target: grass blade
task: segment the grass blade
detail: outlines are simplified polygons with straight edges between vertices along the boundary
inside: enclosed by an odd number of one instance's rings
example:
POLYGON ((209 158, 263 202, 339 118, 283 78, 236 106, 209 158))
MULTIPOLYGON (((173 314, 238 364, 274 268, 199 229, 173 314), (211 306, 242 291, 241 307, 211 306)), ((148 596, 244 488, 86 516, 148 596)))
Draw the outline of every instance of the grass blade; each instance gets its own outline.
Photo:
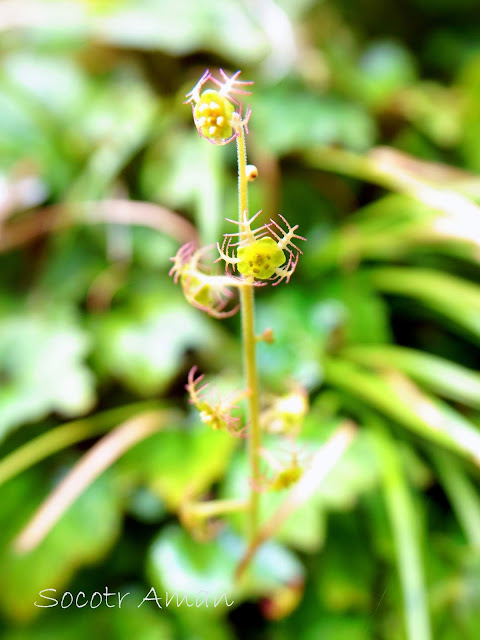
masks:
POLYGON ((480 551, 480 497, 472 482, 456 460, 452 456, 437 450, 432 450, 431 455, 437 468, 438 474, 442 484, 448 496, 453 509, 471 547, 480 551))
POLYGON ((0 460, 0 486, 23 471, 51 455, 67 447, 107 431, 118 423, 147 410, 159 408, 159 403, 146 401, 120 407, 101 412, 92 416, 72 421, 51 429, 22 445, 0 460))
POLYGON ((365 344, 367 345, 355 345, 342 350, 342 356, 364 366, 376 368, 397 368, 424 387, 448 399, 479 409, 480 405, 480 376, 477 372, 435 355, 402 346, 381 344, 377 345, 365 344))
POLYGON ((456 276, 430 269, 402 267, 381 267, 366 272, 371 283, 381 292, 410 297, 417 300, 449 320, 459 327, 479 340, 480 336, 480 287, 456 276))
POLYGON ((398 372, 390 372, 384 375, 376 374, 346 361, 336 358, 327 360, 324 364, 325 379, 329 384, 346 391, 405 427, 430 441, 444 446, 465 456, 480 466, 480 432, 465 418, 446 404, 425 394, 408 379, 398 372))
POLYGON ((405 622, 408 640, 431 640, 432 636, 430 625, 430 621, 418 532, 418 519, 410 491, 397 454, 394 441, 384 427, 379 424, 375 430, 375 441, 382 470, 384 495, 395 547, 397 564, 403 596, 405 622))

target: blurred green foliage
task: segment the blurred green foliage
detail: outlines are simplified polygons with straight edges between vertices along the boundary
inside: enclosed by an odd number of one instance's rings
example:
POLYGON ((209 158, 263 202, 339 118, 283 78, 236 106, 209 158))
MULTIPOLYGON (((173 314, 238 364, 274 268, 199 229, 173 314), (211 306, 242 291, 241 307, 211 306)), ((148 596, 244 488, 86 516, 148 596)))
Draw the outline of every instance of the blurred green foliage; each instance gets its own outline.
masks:
MULTIPOLYGON (((473 0, 324 0, 258 0, 175 0, 7 0, 0 4, 0 441, 0 636, 6 640, 29 640, 97 637, 153 640, 253 638, 315 640, 477 640, 480 623, 480 412, 479 343, 480 329, 480 125, 480 9, 473 0), (265 390, 282 394, 294 378, 310 391, 311 408, 298 443, 307 460, 345 417, 360 425, 355 442, 315 494, 260 551, 241 589, 231 581, 244 546, 238 515, 230 515, 218 537, 200 542, 182 525, 181 506, 190 496, 242 497, 248 489, 242 440, 207 430, 184 403, 185 373, 195 364, 229 388, 242 388, 238 320, 215 321, 188 305, 168 277, 169 257, 198 230, 203 242, 215 242, 235 208, 236 162, 230 148, 211 150, 196 134, 183 97, 206 68, 237 69, 255 81, 248 149, 261 177, 251 188, 251 211, 263 208, 265 220, 281 210, 309 241, 290 286, 257 294, 258 328, 273 327, 276 343, 259 345, 260 376, 265 390), (100 435, 143 410, 145 400, 155 408, 178 406, 185 417, 135 446, 85 490, 36 549, 19 555, 11 544, 41 503, 100 435), (105 588, 131 594, 122 608, 35 608, 40 590, 103 592, 105 588), (157 607, 154 602, 139 604, 153 586, 159 595, 226 592, 234 607, 157 607)), ((265 518, 286 497, 282 492, 261 494, 265 518)))

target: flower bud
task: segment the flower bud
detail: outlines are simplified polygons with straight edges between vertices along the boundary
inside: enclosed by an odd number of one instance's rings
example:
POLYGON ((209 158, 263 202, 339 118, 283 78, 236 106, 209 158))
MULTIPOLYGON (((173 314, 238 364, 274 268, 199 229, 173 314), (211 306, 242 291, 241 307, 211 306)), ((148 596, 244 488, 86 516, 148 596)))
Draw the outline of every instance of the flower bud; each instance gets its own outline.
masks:
POLYGON ((203 92, 193 110, 194 120, 196 126, 201 135, 210 141, 217 144, 221 144, 230 139, 234 133, 232 126, 232 118, 235 108, 233 104, 216 90, 210 89, 203 92))
POLYGON ((255 181, 258 176, 258 170, 256 166, 249 163, 246 167, 246 173, 247 179, 250 183, 251 182, 255 181))

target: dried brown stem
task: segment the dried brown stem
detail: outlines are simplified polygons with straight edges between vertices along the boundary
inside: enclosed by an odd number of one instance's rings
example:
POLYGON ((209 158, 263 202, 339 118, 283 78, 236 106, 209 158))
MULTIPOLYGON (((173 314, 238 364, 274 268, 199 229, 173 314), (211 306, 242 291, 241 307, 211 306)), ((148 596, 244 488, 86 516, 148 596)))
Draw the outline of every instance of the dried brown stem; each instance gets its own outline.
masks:
POLYGON ((182 244, 196 240, 197 234, 193 225, 178 214, 162 206, 151 203, 118 199, 105 200, 71 204, 60 204, 36 210, 16 221, 4 225, 0 239, 0 252, 5 252, 16 248, 28 243, 45 234, 77 224, 99 224, 106 223, 144 226, 167 234, 182 244))
POLYGON ((15 550, 22 553, 30 551, 39 545, 65 512, 96 478, 134 445, 164 428, 166 424, 177 419, 177 414, 170 410, 156 410, 142 413, 124 422, 96 443, 76 464, 72 469, 40 506, 36 512, 15 540, 14 545, 15 550))

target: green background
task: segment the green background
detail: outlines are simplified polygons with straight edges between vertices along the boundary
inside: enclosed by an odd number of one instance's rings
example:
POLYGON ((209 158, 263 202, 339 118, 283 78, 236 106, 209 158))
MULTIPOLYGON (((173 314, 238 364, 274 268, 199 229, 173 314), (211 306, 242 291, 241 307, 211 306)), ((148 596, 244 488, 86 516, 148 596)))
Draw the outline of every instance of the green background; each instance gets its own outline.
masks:
MULTIPOLYGON (((8 0, 0 5, 0 634, 3 640, 32 640, 97 637, 119 640, 215 639, 322 640, 477 640, 480 626, 480 500, 478 489, 480 454, 480 285, 480 9, 474 0, 258 0, 78 0, 70 2, 8 0), (261 551, 242 590, 231 579, 244 545, 240 518, 228 518, 218 537, 200 543, 179 521, 178 508, 189 492, 204 496, 241 496, 248 486, 242 441, 207 429, 185 401, 186 372, 195 364, 229 390, 242 388, 238 318, 216 321, 190 306, 168 276, 171 255, 197 231, 203 243, 214 243, 230 228, 223 218, 236 216, 236 163, 234 145, 214 148, 198 136, 184 97, 206 68, 221 67, 254 82, 248 151, 260 174, 250 190, 251 211, 263 210, 262 222, 280 212, 309 239, 291 284, 257 292, 257 330, 273 327, 276 343, 258 345, 262 389, 282 394, 295 379, 309 391, 311 407, 298 446, 313 453, 346 418, 359 424, 354 443, 313 497, 261 551), (43 500, 100 436, 133 417, 172 409, 164 429, 132 448, 88 487, 34 552, 16 554, 11 544, 43 500), (131 593, 122 608, 35 608, 39 590, 104 592, 106 584, 111 592, 131 593), (137 606, 153 585, 158 593, 227 592, 232 608, 137 606)), ((261 494, 266 516, 286 495, 261 494)))

